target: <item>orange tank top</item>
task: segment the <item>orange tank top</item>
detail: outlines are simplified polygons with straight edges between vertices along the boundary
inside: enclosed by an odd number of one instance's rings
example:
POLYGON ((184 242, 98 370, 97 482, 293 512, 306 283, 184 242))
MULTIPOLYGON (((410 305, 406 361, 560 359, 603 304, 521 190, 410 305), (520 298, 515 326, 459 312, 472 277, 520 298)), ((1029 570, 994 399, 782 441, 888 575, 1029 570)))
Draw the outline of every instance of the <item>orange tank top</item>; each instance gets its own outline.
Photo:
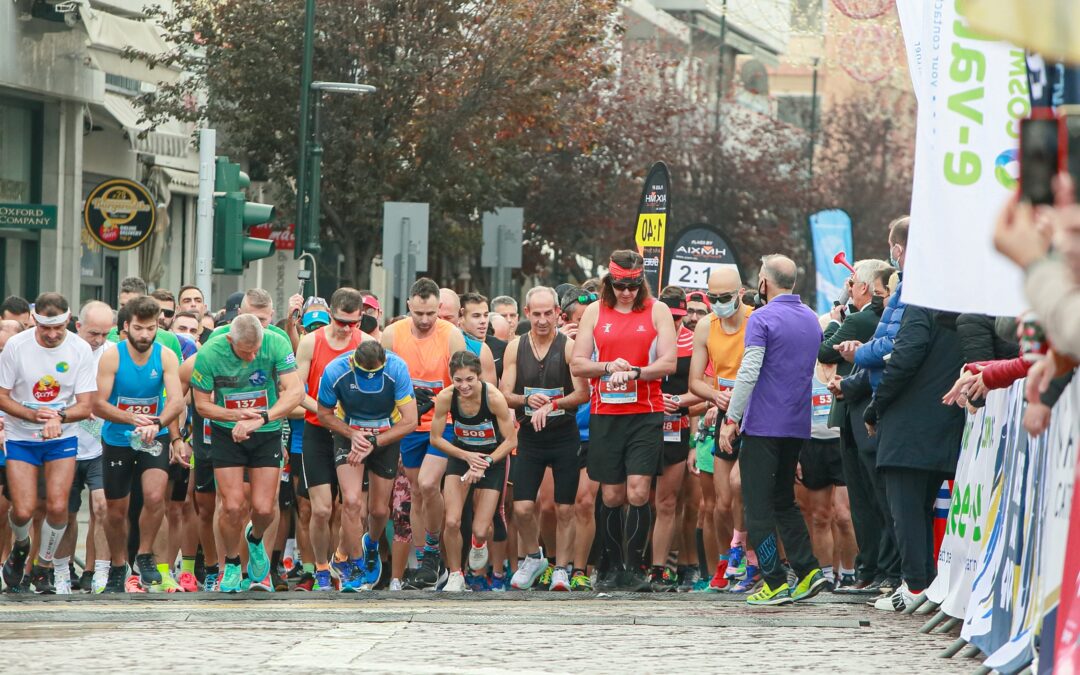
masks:
POLYGON ((722 325, 722 320, 714 314, 709 315, 710 328, 706 346, 708 354, 709 365, 712 370, 712 377, 709 382, 713 387, 720 391, 733 388, 741 362, 745 347, 745 339, 746 319, 753 309, 746 305, 741 305, 738 311, 743 312, 744 318, 741 328, 735 333, 730 334, 725 331, 722 325))
MULTIPOLYGON (((450 337, 457 328, 445 320, 438 319, 434 328, 427 337, 418 338, 412 334, 410 319, 394 324, 392 351, 404 360, 407 365, 414 389, 425 389, 431 392, 432 398, 443 389, 452 385, 448 366, 450 357, 450 337)), ((429 431, 434 410, 430 410, 420 418, 416 431, 429 431)))
MULTIPOLYGON (((327 365, 341 354, 355 350, 362 338, 358 329, 352 331, 348 345, 340 350, 334 349, 325 338, 325 331, 330 327, 325 327, 315 332, 315 343, 309 368, 307 383, 308 394, 317 400, 320 381, 321 376, 327 365)), ((305 422, 320 426, 316 414, 305 410, 305 422)))

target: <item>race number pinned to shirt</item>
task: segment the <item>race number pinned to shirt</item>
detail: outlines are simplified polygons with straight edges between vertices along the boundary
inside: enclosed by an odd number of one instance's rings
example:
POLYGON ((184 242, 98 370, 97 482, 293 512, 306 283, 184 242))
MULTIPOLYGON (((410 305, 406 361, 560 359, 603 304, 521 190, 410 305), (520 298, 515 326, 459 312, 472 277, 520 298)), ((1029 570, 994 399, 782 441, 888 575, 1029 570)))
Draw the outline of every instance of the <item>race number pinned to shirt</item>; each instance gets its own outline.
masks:
POLYGON ((471 446, 489 446, 495 443, 496 439, 496 433, 494 425, 490 419, 479 424, 471 425, 458 422, 454 422, 454 432, 455 436, 460 443, 471 446))
POLYGON ((116 407, 123 411, 131 413, 135 415, 156 416, 158 412, 158 397, 144 398, 125 397, 121 396, 117 398, 116 407))
MULTIPOLYGON (((532 396, 536 394, 544 395, 553 401, 560 399, 565 395, 562 387, 553 388, 528 387, 527 385, 524 389, 524 396, 526 401, 532 396)), ((549 417, 564 415, 565 411, 560 408, 549 413, 549 417)), ((525 409, 525 416, 531 416, 535 410, 526 404, 525 409)))
POLYGON ((680 414, 665 414, 663 420, 663 434, 665 443, 680 443, 682 436, 682 431, 684 427, 684 417, 680 414))
POLYGON ((268 405, 268 398, 266 390, 257 390, 259 391, 230 393, 225 395, 225 408, 235 410, 265 410, 268 405))
POLYGON ((637 380, 631 380, 620 383, 613 383, 608 375, 606 375, 600 378, 599 387, 600 402, 608 404, 627 404, 637 402, 638 396, 637 380))
POLYGON ((412 381, 414 389, 421 389, 430 392, 432 397, 436 396, 444 387, 444 383, 441 381, 426 381, 417 379, 413 379, 412 381))
POLYGON ((717 377, 717 381, 716 388, 719 392, 732 391, 735 385, 735 380, 729 379, 727 378, 717 377))
POLYGON ((821 392, 815 387, 812 397, 812 420, 814 424, 826 424, 833 401, 833 395, 827 391, 821 392))
POLYGON ((203 440, 204 444, 209 445, 211 444, 211 437, 212 433, 211 420, 203 418, 203 440))
POLYGON ((351 429, 363 431, 366 435, 378 435, 387 431, 391 428, 392 424, 389 418, 373 419, 350 418, 348 422, 351 429))

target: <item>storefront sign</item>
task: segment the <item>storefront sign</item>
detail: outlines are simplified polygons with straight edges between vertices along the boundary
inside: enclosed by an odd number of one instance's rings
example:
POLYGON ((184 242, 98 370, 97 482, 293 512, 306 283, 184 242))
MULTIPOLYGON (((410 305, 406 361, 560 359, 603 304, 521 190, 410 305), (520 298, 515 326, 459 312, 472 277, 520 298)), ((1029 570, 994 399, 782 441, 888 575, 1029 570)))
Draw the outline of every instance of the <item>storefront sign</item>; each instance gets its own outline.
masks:
POLYGON ((252 226, 248 229, 248 235, 255 238, 272 240, 275 244, 275 250, 279 251, 286 250, 294 250, 296 245, 295 228, 295 223, 290 223, 283 227, 274 225, 273 223, 265 223, 252 226))
POLYGON ((102 182, 92 190, 87 198, 84 209, 84 224, 91 237, 103 247, 114 250, 128 250, 136 248, 145 242, 153 231, 156 222, 157 210, 152 197, 146 187, 130 179, 114 178, 102 182))
POLYGON ((36 230, 56 230, 57 222, 57 207, 53 205, 25 204, 0 204, 0 228, 6 228, 36 230))

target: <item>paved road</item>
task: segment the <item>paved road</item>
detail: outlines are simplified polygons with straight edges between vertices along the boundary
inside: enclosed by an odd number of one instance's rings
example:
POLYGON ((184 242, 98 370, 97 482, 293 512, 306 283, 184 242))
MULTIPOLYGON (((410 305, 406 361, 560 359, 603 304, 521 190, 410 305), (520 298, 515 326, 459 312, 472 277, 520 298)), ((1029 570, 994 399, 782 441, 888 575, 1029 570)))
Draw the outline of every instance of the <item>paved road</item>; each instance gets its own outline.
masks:
POLYGON ((591 598, 573 594, 526 593, 465 595, 451 598, 419 592, 326 596, 300 593, 235 596, 80 596, 44 598, 3 596, 0 600, 0 650, 27 664, 46 664, 51 671, 113 672, 125 669, 144 671, 298 673, 334 668, 381 672, 684 672, 971 673, 979 664, 959 657, 947 661, 936 657, 954 638, 950 635, 921 635, 916 631, 926 617, 894 616, 834 595, 787 609, 750 609, 733 597, 689 595, 620 595, 591 598))

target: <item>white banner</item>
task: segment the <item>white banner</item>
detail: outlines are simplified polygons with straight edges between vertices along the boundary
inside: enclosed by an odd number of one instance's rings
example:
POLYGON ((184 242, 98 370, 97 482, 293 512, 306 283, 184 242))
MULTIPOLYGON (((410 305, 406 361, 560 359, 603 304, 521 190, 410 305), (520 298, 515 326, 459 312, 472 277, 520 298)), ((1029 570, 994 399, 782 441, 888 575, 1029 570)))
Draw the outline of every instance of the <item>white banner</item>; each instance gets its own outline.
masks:
POLYGON ((1015 187, 1018 120, 1028 115, 1030 108, 1024 51, 1006 43, 989 41, 971 32, 951 1, 918 7, 908 4, 900 11, 913 77, 922 81, 914 86, 919 100, 914 181, 903 296, 905 302, 939 309, 995 315, 1015 315, 1025 310, 1021 271, 992 248, 992 234, 997 214, 1015 187), (921 34, 911 34, 920 25, 921 34))

